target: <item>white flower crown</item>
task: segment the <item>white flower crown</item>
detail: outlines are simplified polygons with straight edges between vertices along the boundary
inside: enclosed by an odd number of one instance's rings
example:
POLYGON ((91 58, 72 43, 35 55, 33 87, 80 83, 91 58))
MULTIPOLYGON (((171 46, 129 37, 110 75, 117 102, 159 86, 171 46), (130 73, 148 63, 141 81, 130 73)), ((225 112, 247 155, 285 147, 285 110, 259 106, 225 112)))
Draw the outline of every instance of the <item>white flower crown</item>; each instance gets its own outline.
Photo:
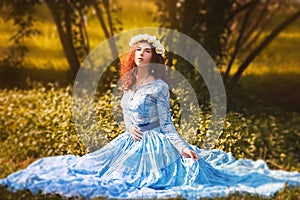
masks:
POLYGON ((131 38, 130 43, 129 41, 129 46, 131 47, 136 43, 140 42, 141 41, 145 41, 152 45, 155 49, 155 52, 158 54, 162 54, 160 55, 164 56, 165 50, 163 46, 160 42, 160 41, 156 39, 156 36, 152 36, 148 34, 141 34, 137 35, 131 38))

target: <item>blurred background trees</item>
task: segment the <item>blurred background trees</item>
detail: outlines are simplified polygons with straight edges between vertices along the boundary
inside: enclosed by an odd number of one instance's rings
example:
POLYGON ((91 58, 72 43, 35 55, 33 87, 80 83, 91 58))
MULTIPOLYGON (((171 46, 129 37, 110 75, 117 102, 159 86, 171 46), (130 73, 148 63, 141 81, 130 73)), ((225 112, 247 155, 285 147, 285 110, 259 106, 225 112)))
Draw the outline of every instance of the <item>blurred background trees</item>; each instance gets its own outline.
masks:
MULTIPOLYGON (((234 86, 238 80, 248 66, 275 37, 283 30, 300 17, 299 5, 298 1, 288 0, 200 0, 195 1, 187 0, 160 0, 155 1, 157 12, 149 14, 149 19, 145 20, 145 25, 149 24, 152 16, 154 22, 158 22, 160 26, 172 29, 177 30, 191 37, 201 44, 208 52, 221 70, 224 75, 224 80, 230 82, 234 86), (235 70, 232 66, 237 63, 235 70)), ((109 0, 95 0, 91 1, 75 0, 54 1, 48 0, 32 0, 24 1, 18 0, 14 1, 4 0, 0 2, 1 12, 1 17, 6 21, 12 21, 17 28, 11 36, 13 43, 10 47, 9 53, 1 58, 1 62, 7 65, 17 66, 22 65, 22 61, 28 49, 27 45, 32 35, 40 34, 40 29, 34 25, 38 18, 38 10, 42 6, 46 6, 56 28, 64 55, 69 67, 70 71, 69 75, 71 80, 74 79, 82 61, 91 49, 89 33, 87 29, 87 24, 92 18, 97 20, 101 29, 96 30, 107 38, 109 38, 123 29, 122 20, 118 14, 119 12, 126 3, 109 0)), ((112 42, 111 47, 112 53, 117 54, 117 49, 112 42)))
POLYGON ((234 63, 238 58, 240 64, 238 66, 232 77, 232 85, 236 83, 244 71, 254 59, 279 33, 297 19, 299 18, 300 14, 299 6, 296 2, 283 0, 221 0, 210 0, 188 1, 179 0, 175 1, 164 0, 156 2, 160 11, 156 19, 160 21, 162 26, 177 30, 188 35, 200 43, 208 52, 220 68, 224 68, 224 76, 228 79, 234 63), (278 13, 286 17, 282 19, 278 19, 278 13))
MULTIPOLYGON (((0 3, 2 10, 2 16, 6 21, 13 20, 15 26, 19 26, 17 32, 11 38, 17 47, 13 49, 19 53, 18 62, 12 62, 13 65, 20 65, 25 53, 28 49, 26 47, 25 38, 29 38, 33 34, 38 33, 38 29, 33 28, 33 23, 37 20, 36 13, 37 6, 43 3, 45 3, 52 17, 57 30, 63 51, 66 59, 71 70, 71 78, 74 79, 78 70, 79 70, 81 62, 90 51, 90 44, 88 32, 86 28, 88 19, 87 14, 88 10, 93 9, 100 24, 106 38, 113 36, 114 32, 121 30, 120 26, 120 21, 112 16, 118 10, 113 8, 109 0, 93 1, 85 1, 81 0, 77 1, 56 1, 48 0, 42 1, 34 0, 24 1, 20 0, 14 1, 5 0, 0 3)), ((14 60, 17 55, 10 53, 9 60, 14 60)), ((114 53, 117 53, 115 46, 111 43, 111 47, 114 53)))

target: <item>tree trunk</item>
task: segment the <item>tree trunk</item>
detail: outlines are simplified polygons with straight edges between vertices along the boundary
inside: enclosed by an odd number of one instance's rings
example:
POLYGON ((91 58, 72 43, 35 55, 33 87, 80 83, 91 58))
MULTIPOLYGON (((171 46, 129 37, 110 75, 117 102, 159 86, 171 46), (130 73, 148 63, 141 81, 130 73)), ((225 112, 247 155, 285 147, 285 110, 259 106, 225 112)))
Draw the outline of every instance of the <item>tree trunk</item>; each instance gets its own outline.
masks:
MULTIPOLYGON (((113 27, 111 23, 111 16, 108 16, 109 21, 109 26, 107 26, 104 20, 102 15, 102 11, 99 7, 96 1, 94 1, 93 4, 93 6, 96 12, 97 17, 104 32, 106 38, 108 38, 112 36, 113 32, 113 27)), ((109 43, 111 50, 113 58, 118 58, 118 51, 114 40, 112 39, 108 41, 110 42, 109 43)), ((110 12, 107 11, 107 15, 110 15, 110 12)))
POLYGON ((250 54, 240 66, 238 69, 238 70, 234 75, 231 81, 231 85, 232 87, 236 85, 237 82, 241 76, 244 71, 254 59, 263 49, 267 47, 267 46, 272 40, 276 38, 276 37, 281 31, 287 27, 300 16, 300 11, 298 11, 292 15, 279 25, 262 41, 250 54))
POLYGON ((205 6, 206 11, 205 18, 205 29, 203 36, 203 46, 212 58, 213 60, 217 61, 217 62, 221 60, 222 51, 222 47, 223 47, 221 38, 225 31, 224 26, 225 28, 225 18, 227 10, 230 4, 230 0, 221 0, 223 1, 215 0, 205 0, 205 6), (217 26, 215 25, 218 24, 217 26))
MULTIPOLYGON (((80 67, 80 64, 74 47, 72 41, 71 35, 65 32, 63 26, 63 21, 61 17, 57 12, 58 10, 54 4, 56 3, 50 0, 47 0, 45 1, 51 13, 57 28, 59 36, 63 49, 65 55, 72 72, 71 78, 74 79, 80 67)), ((64 13, 67 14, 69 13, 64 13)))
POLYGON ((257 1, 251 5, 250 10, 249 8, 245 14, 241 28, 239 32, 239 34, 235 45, 233 54, 232 54, 225 73, 225 78, 227 78, 228 77, 232 66, 236 58, 241 47, 241 42, 244 35, 245 29, 246 31, 246 27, 248 24, 248 22, 252 12, 253 12, 253 9, 257 3, 257 1))

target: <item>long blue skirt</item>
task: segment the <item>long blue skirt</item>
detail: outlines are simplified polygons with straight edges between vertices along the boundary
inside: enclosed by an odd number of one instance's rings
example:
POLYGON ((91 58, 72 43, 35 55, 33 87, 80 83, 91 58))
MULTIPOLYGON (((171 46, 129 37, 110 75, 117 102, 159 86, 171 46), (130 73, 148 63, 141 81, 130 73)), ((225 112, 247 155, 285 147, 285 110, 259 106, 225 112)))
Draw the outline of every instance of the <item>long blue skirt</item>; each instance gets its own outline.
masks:
POLYGON ((24 169, 10 175, 4 179, 0 179, 0 185, 7 185, 11 191, 28 189, 33 193, 40 191, 44 193, 54 193, 69 197, 80 197, 89 198, 100 197, 130 199, 139 198, 167 198, 180 196, 190 200, 206 197, 226 196, 231 193, 238 192, 244 192, 266 196, 271 196, 284 187, 285 183, 295 186, 300 185, 300 173, 269 169, 264 161, 260 160, 241 159, 237 160, 229 153, 218 150, 203 150, 195 146, 191 146, 198 154, 200 158, 195 161, 189 158, 183 158, 162 133, 158 132, 154 129, 145 134, 142 140, 135 142, 127 132, 121 134, 104 147, 92 153, 82 156, 69 155, 41 158, 24 169))

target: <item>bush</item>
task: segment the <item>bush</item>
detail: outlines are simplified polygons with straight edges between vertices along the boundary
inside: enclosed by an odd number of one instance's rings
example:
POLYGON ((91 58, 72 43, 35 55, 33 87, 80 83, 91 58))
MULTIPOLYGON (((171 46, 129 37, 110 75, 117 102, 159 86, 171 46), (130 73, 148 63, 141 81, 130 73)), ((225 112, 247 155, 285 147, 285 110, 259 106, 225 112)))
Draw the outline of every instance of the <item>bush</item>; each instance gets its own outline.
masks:
MULTIPOLYGON (((72 109, 72 87, 61 88, 54 85, 45 86, 35 85, 32 89, 26 90, 2 90, 0 93, 0 103, 3 111, 0 117, 0 141, 1 145, 0 154, 1 167, 0 176, 4 176, 13 171, 24 166, 35 159, 41 157, 57 155, 70 154, 82 155, 95 150, 101 147, 124 131, 124 124, 116 122, 114 117, 121 117, 112 115, 112 90, 107 90, 106 94, 101 96, 95 101, 93 105, 96 109, 95 115, 89 114, 92 111, 87 106, 84 101, 78 101, 81 112, 86 114, 82 120, 82 124, 75 126, 72 109), (13 165, 11 163, 20 163, 13 165)), ((272 167, 286 169, 299 169, 299 136, 300 116, 296 113, 291 114, 287 113, 279 112, 272 115, 264 112, 256 115, 247 116, 243 114, 235 112, 229 112, 226 118, 223 131, 219 133, 209 133, 219 135, 215 148, 231 152, 238 158, 245 157, 255 159, 261 158, 266 160, 270 163, 272 167)), ((207 112, 207 108, 200 107, 200 113, 196 113, 197 119, 197 128, 178 123, 181 116, 180 106, 177 99, 171 99, 172 116, 176 127, 179 127, 187 133, 182 137, 191 139, 189 142, 201 147, 208 133, 211 117, 211 113, 207 112)), ((118 105, 113 105, 113 107, 119 109, 118 105)))
MULTIPOLYGON (((34 85, 33 89, 25 90, 16 89, 0 91, 0 103, 2 111, 0 117, 0 178, 5 176, 12 172, 25 167, 39 157, 69 154, 82 155, 95 150, 101 147, 124 131, 124 124, 116 122, 114 117, 121 117, 112 114, 112 108, 119 110, 119 105, 112 104, 112 90, 108 90, 93 103, 96 109, 95 115, 90 114, 90 109, 82 100, 86 97, 79 98, 78 105, 83 113, 87 114, 82 118, 83 123, 78 126, 75 125, 72 110, 72 87, 61 88, 55 85, 42 86, 34 85)), ((280 111, 272 111, 272 115, 267 112, 248 115, 230 111, 227 115, 224 124, 224 129, 219 133, 212 133, 219 135, 215 148, 232 152, 238 158, 265 159, 271 167, 289 170, 300 170, 299 146, 300 115, 296 113, 287 113, 280 111)), ((182 113, 177 99, 171 98, 172 115, 175 126, 187 131, 188 134, 182 136, 191 139, 191 143, 199 146, 203 145, 210 124, 211 114, 207 107, 201 106, 199 112, 192 117, 198 116, 196 123, 196 128, 181 124, 179 120, 182 113)), ((291 196, 299 192, 298 188, 286 191, 291 191, 291 196)), ((45 195, 55 199, 60 197, 45 195)), ((11 196, 16 194, 7 193, 11 196)), ((1 191, 6 189, 2 187, 1 191)))
MULTIPOLYGON (((54 85, 49 85, 47 88, 40 85, 36 85, 31 90, 20 90, 16 89, 10 90, 2 90, 0 93, 0 104, 3 111, 0 117, 0 142, 1 146, 0 151, 0 177, 4 176, 20 168, 25 166, 37 158, 48 156, 68 154, 82 155, 88 152, 91 147, 97 148, 99 144, 104 145, 102 138, 107 138, 107 141, 115 137, 120 131, 107 109, 110 109, 109 102, 104 99, 109 97, 105 94, 96 104, 98 110, 97 114, 99 118, 94 126, 84 128, 85 136, 78 134, 72 115, 72 92, 71 87, 59 88, 54 85), (105 136, 99 135, 101 129, 107 131, 105 136)), ((83 111, 87 109, 84 105, 80 105, 83 111)), ((91 118, 85 121, 95 120, 91 118)))

